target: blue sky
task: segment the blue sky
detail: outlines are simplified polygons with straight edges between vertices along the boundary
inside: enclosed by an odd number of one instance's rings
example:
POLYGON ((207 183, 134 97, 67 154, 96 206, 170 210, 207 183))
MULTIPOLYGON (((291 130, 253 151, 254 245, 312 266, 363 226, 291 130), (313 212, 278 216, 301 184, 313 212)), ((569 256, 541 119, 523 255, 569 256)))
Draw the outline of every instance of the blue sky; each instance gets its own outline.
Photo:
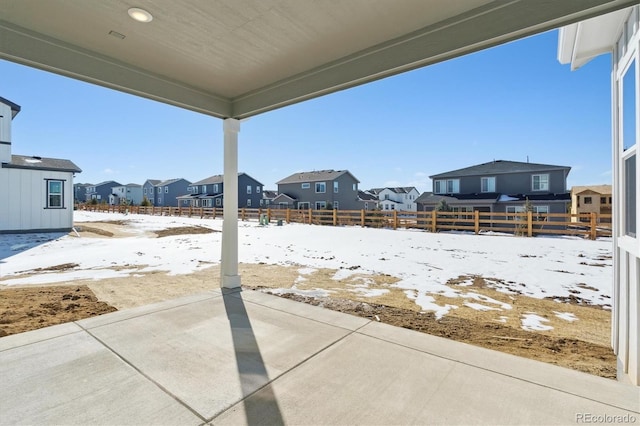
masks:
MULTIPOLYGON (((242 123, 239 138, 239 169, 259 180, 269 189, 276 189, 275 182, 295 172, 328 169, 348 169, 361 181, 360 189, 387 186, 416 186, 421 192, 431 190, 430 175, 499 159, 531 162, 572 166, 567 185, 611 183, 610 56, 599 57, 575 73, 557 61, 557 30, 536 36, 267 113, 242 123)), ((107 180, 142 183, 148 178, 159 179, 182 177, 194 181, 223 172, 222 120, 0 60, 0 95, 22 106, 22 110, 12 123, 13 154, 72 159, 83 171, 74 181, 96 183, 107 180)))

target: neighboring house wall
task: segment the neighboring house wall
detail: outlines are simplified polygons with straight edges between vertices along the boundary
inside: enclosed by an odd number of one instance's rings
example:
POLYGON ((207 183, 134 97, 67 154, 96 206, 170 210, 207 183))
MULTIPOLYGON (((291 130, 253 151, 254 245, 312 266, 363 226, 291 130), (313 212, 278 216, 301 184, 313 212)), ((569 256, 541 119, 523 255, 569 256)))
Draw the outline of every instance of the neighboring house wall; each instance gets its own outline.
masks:
MULTIPOLYGON (((190 184, 186 191, 177 200, 180 206, 207 207, 223 208, 224 204, 224 180, 223 175, 215 175, 190 184)), ((263 184, 244 172, 238 173, 238 208, 260 208, 263 195, 263 184)))
POLYGON ((0 233, 26 231, 69 231, 73 226, 73 174, 68 172, 4 168, 0 169, 0 196, 8 202, 0 202, 0 233), (58 181, 62 183, 61 203, 59 207, 52 208, 47 205, 48 197, 48 181, 58 181))
POLYGON ((77 203, 82 203, 86 202, 86 197, 87 187, 91 186, 91 184, 74 184, 74 202, 77 203))
POLYGON ((112 188, 112 193, 110 196, 109 203, 112 205, 119 205, 125 203, 131 205, 139 205, 142 200, 142 186, 134 184, 130 184, 126 185, 118 186, 112 188))
POLYGON ((147 198, 150 203, 155 206, 156 204, 156 190, 155 185, 161 181, 159 180, 149 179, 142 185, 142 196, 147 198))
POLYGON ((191 182, 182 178, 159 182, 156 186, 155 197, 156 203, 153 205, 160 206, 168 206, 175 207, 179 206, 177 197, 188 194, 188 188, 191 182))
POLYGON ((416 211, 417 209, 416 201, 420 194, 415 187, 388 187, 386 188, 376 188, 374 191, 380 201, 379 205, 381 209, 386 210, 392 209, 404 211, 416 211), (396 203, 388 202, 390 201, 394 201, 396 203))
POLYGON ((121 184, 115 181, 106 181, 87 187, 86 200, 89 201, 95 199, 100 203, 109 203, 109 197, 111 194, 111 188, 115 186, 120 186, 121 184))
MULTIPOLYGON (((594 186, 585 186, 573 187, 571 193, 572 204, 571 205, 571 213, 576 214, 589 213, 608 214, 612 214, 612 189, 611 185, 596 185, 594 186)), ((573 217, 572 221, 578 221, 579 217, 573 217)))
POLYGON ((329 208, 337 208, 343 210, 357 210, 363 208, 358 198, 358 180, 347 171, 331 171, 306 172, 293 175, 278 182, 278 193, 288 195, 296 200, 295 207, 316 209, 329 208))

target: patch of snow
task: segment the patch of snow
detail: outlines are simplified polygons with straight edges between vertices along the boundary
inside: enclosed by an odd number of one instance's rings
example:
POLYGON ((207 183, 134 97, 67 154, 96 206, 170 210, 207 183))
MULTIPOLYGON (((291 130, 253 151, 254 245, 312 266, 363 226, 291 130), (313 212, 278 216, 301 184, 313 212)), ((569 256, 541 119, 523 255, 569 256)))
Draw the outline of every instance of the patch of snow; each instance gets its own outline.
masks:
POLYGON ((317 269, 311 268, 300 268, 299 270, 298 268, 298 273, 299 273, 303 275, 309 275, 314 273, 317 272, 317 269))
POLYGON ((502 309, 494 307, 490 307, 485 305, 480 304, 471 302, 464 302, 463 305, 479 311, 488 311, 495 310, 502 311, 502 309))
POLYGON ((565 312, 558 312, 554 311, 554 314, 559 318, 570 322, 577 321, 578 319, 573 313, 565 312))
POLYGON ((34 163, 39 163, 43 162, 39 159, 33 158, 28 158, 23 160, 27 163, 36 164, 34 163))
POLYGON ((500 316, 499 319, 494 319, 495 322, 506 323, 508 319, 508 317, 504 316, 500 316))
POLYGON ((510 201, 519 201, 519 198, 511 197, 507 195, 503 194, 501 194, 498 200, 499 202, 510 201))
POLYGON ((267 291, 273 294, 279 295, 286 294, 294 294, 309 297, 328 297, 333 291, 321 289, 306 290, 294 289, 295 288, 289 289, 280 288, 278 289, 264 289, 264 291, 267 291))
POLYGON ((539 316, 534 313, 526 313, 521 320, 522 326, 521 328, 527 331, 546 331, 551 330, 554 328, 548 325, 544 325, 543 322, 549 322, 549 320, 543 317, 539 316))
MULTIPOLYGON (((464 298, 469 298, 480 301, 495 304, 500 305, 502 309, 506 310, 511 310, 512 308, 511 304, 504 303, 494 299, 481 294, 473 293, 467 293, 465 294, 459 295, 464 298)), ((497 308, 491 308, 485 310, 495 309, 497 308)))

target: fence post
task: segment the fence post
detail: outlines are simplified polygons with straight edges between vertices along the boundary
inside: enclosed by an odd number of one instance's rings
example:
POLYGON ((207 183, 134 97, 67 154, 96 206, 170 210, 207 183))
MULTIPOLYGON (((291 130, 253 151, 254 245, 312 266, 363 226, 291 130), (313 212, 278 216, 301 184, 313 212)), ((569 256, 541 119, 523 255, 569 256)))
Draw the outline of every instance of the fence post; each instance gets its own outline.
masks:
POLYGON ((286 213, 286 223, 289 224, 290 222, 290 208, 287 208, 286 213))
POLYGON ((334 208, 333 211, 333 226, 336 226, 337 224, 337 209, 334 208))
POLYGON ((271 207, 267 208, 267 217, 269 223, 271 220, 271 208, 269 208, 271 207))
POLYGON ((393 229, 396 230, 398 225, 398 221, 397 210, 394 210, 393 213, 393 229))
POLYGON ((476 235, 479 234, 479 212, 478 210, 475 210, 474 215, 474 230, 476 235))
POLYGON ((365 211, 363 208, 361 211, 361 227, 365 228, 365 211))
POLYGON ((431 229, 433 233, 437 232, 437 212, 434 208, 434 210, 432 210, 432 214, 431 229))
POLYGON ((191 204, 189 207, 189 219, 192 215, 192 210, 193 208, 191 204))
POLYGON ((312 223, 312 210, 313 209, 309 208, 309 222, 308 222, 310 226, 312 223))
POLYGON ((152 206, 152 215, 155 215, 155 206, 152 206))
POLYGON ((595 240, 597 236, 597 225, 596 214, 595 212, 591 212, 590 221, 590 238, 591 240, 595 240))
POLYGON ((245 221, 245 210, 244 206, 241 210, 241 220, 244 221, 245 221))
POLYGON ((533 233, 533 229, 532 225, 533 220, 532 216, 532 211, 528 211, 527 214, 527 235, 528 237, 532 237, 533 233))

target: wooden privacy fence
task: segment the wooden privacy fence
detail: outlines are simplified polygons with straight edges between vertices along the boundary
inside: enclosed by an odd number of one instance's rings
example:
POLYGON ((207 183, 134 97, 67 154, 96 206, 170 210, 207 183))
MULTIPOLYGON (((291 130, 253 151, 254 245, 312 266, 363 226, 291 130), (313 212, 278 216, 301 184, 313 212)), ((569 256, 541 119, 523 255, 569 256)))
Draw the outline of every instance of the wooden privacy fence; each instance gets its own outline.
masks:
MULTIPOLYGON (((520 213, 475 212, 455 212, 433 211, 429 212, 342 210, 283 209, 259 208, 239 208, 238 213, 240 221, 259 220, 263 214, 269 222, 281 221, 288 223, 297 223, 336 226, 354 226, 399 229, 420 229, 432 232, 445 231, 461 231, 478 233, 493 232, 503 232, 530 237, 543 234, 571 235, 582 236, 592 239, 612 235, 611 214, 586 213, 578 214, 524 212, 520 213)), ((102 204, 94 205, 87 204, 77 207, 83 210, 91 211, 208 218, 222 218, 223 208, 183 207, 126 206, 115 206, 102 204)))

